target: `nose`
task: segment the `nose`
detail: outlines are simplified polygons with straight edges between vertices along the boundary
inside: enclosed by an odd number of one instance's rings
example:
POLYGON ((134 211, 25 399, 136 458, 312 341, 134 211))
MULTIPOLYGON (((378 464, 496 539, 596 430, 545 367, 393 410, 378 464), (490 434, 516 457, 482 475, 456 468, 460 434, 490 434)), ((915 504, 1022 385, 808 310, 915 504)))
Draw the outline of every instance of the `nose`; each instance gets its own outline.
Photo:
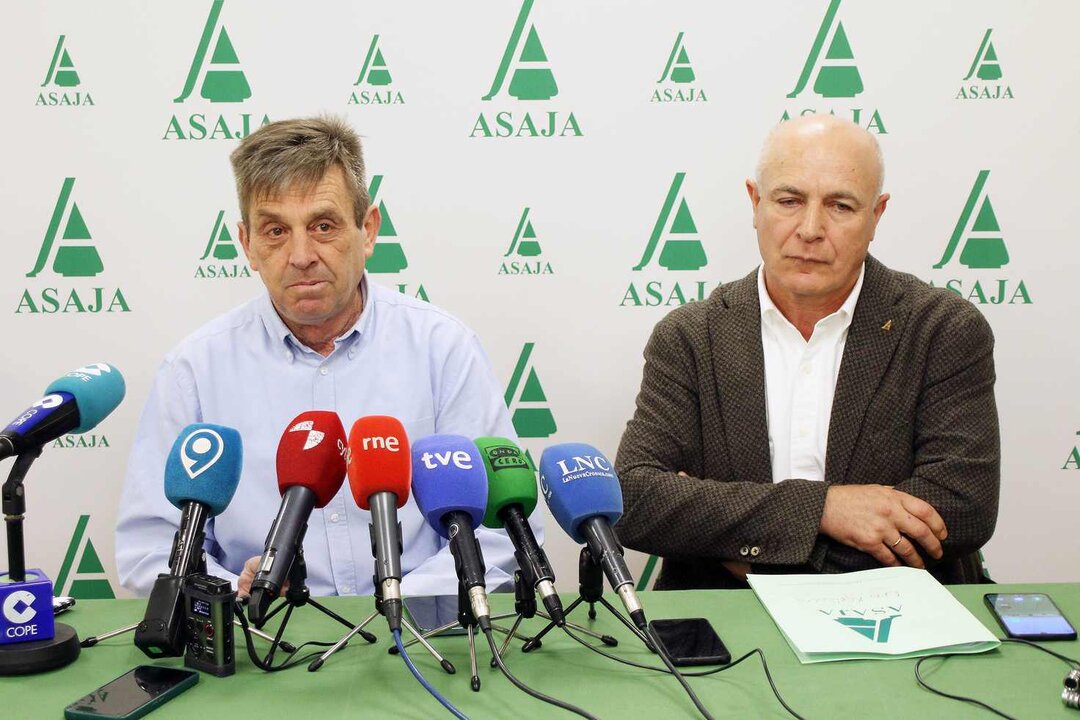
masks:
POLYGON ((815 203, 807 203, 797 230, 797 235, 800 240, 806 242, 811 242, 822 239, 824 234, 823 222, 824 216, 824 209, 819 205, 815 203))
POLYGON ((305 269, 317 262, 318 257, 315 251, 315 242, 306 232, 294 233, 290 241, 289 254, 289 263, 295 267, 301 269, 305 269))

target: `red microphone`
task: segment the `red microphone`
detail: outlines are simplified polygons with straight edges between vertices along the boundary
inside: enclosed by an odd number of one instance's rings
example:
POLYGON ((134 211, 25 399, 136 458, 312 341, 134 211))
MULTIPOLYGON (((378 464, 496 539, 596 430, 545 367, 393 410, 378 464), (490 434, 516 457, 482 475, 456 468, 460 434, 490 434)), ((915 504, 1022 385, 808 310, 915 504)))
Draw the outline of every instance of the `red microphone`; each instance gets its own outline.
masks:
POLYGON ((401 421, 389 416, 369 416, 358 419, 350 430, 348 447, 349 451, 348 474, 353 497, 360 508, 371 512, 371 530, 372 550, 375 561, 376 592, 382 596, 382 612, 387 618, 391 632, 401 629, 401 595, 400 591, 402 539, 396 511, 408 501, 411 476, 411 457, 407 435, 401 421))
POLYGON ((280 508, 267 536, 259 566, 251 585, 251 597, 248 608, 249 618, 258 627, 265 621, 265 614, 274 598, 279 595, 297 554, 302 553, 302 542, 310 515, 314 507, 322 508, 335 496, 342 485, 346 472, 346 446, 344 428, 336 413, 327 411, 309 411, 300 414, 290 422, 279 442, 276 458, 279 491, 283 494, 280 508))

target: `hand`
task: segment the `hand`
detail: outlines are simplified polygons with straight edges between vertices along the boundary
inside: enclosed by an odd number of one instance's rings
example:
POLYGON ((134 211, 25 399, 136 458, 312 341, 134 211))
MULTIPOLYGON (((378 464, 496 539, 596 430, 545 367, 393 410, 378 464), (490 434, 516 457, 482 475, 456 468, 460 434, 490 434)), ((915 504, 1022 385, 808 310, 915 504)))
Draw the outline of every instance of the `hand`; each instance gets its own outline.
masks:
MULTIPOLYGON (((260 564, 261 556, 254 556, 246 561, 243 569, 237 580, 237 590, 238 598, 244 598, 249 596, 251 585, 260 564)), ((280 595, 284 595, 289 586, 287 579, 282 588, 280 595)))
POLYGON ((746 582, 746 576, 752 570, 751 566, 748 562, 736 560, 724 560, 720 562, 735 578, 742 582, 746 582))
POLYGON ((944 521, 932 506, 919 498, 887 486, 872 484, 868 485, 839 485, 828 488, 820 526, 821 533, 870 555, 885 566, 899 566, 902 562, 915 568, 925 568, 924 563, 916 547, 917 542, 934 560, 942 557, 941 541, 945 540, 948 534, 944 521))

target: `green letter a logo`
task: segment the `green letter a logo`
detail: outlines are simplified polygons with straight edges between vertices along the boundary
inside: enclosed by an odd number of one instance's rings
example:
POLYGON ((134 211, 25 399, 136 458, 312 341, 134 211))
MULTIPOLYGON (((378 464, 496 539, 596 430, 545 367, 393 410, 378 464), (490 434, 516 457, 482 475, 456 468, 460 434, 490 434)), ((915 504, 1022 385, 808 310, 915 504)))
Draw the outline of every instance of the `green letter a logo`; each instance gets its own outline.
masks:
MULTIPOLYGON (((36 277, 44 268, 52 252, 60 225, 67 215, 65 227, 62 238, 64 241, 73 240, 92 240, 81 213, 73 200, 70 202, 75 178, 65 178, 35 264, 26 277, 36 277)), ((65 277, 94 277, 103 270, 103 264, 94 245, 71 245, 63 244, 57 249, 53 263, 53 271, 65 277)))
POLYGON ((190 95, 201 74, 203 78, 200 95, 211 102, 241 102, 251 96, 251 91, 225 27, 219 24, 219 19, 224 0, 214 0, 182 92, 178 97, 174 99, 174 103, 181 103, 190 95), (215 41, 213 53, 207 64, 206 57, 212 41, 215 41), (204 64, 209 66, 204 72, 204 64))
POLYGON ((657 84, 663 83, 666 79, 679 84, 692 83, 695 79, 695 74, 691 65, 683 40, 684 33, 680 31, 673 46, 662 75, 657 84))
POLYGON ((509 256, 516 250, 518 255, 528 257, 538 256, 542 251, 529 216, 530 210, 527 206, 522 214, 510 246, 503 257, 509 256))
POLYGON ((532 23, 522 45, 522 38, 534 0, 524 0, 521 9, 490 90, 481 100, 489 101, 498 94, 512 65, 515 67, 507 94, 522 100, 547 100, 559 94, 557 85, 535 27, 532 23))
POLYGON ((390 72, 379 47, 379 34, 374 34, 360 73, 354 86, 366 83, 373 86, 385 86, 391 84, 392 80, 390 72))
POLYGON ((685 198, 679 195, 686 174, 680 171, 675 175, 641 260, 632 270, 639 271, 649 264, 661 239, 667 235, 657 263, 670 270, 696 270, 706 266, 707 260, 699 235, 685 198), (677 202, 679 207, 672 218, 677 202))
POLYGON ((985 192, 985 186, 990 170, 981 170, 971 191, 941 259, 932 267, 939 269, 945 266, 953 256, 962 238, 967 235, 959 260, 964 265, 973 269, 994 269, 1002 267, 1009 263, 1009 255, 989 197, 985 192), (979 213, 973 212, 979 204, 979 213))
POLYGON ((224 261, 235 260, 238 256, 238 250, 225 222, 224 224, 224 210, 220 210, 217 216, 208 242, 200 260, 205 260, 210 257, 212 253, 214 259, 224 261))
POLYGON ((78 521, 60 570, 56 578, 54 592, 58 595, 68 595, 81 599, 111 599, 115 596, 97 552, 87 531, 90 515, 81 515, 78 521))
POLYGON ((967 74, 963 79, 967 81, 974 75, 982 80, 990 81, 999 80, 1002 76, 1002 72, 995 49, 990 39, 992 29, 987 29, 976 55, 967 74))
POLYGON ((841 0, 831 0, 795 88, 787 97, 795 98, 804 90, 815 68, 819 68, 813 91, 826 98, 854 97, 863 91, 863 84, 845 31, 842 24, 836 18, 841 0), (828 49, 823 60, 819 56, 828 41, 828 49))
POLYGON ((79 76, 75 69, 69 54, 65 46, 65 35, 60 35, 54 51, 46 77, 40 87, 45 87, 51 81, 61 87, 77 87, 80 83, 79 76))
POLYGON ((512 420, 516 433, 523 438, 538 438, 547 437, 556 432, 557 427, 535 369, 529 362, 535 343, 525 343, 505 394, 505 401, 512 414, 512 420))
MULTIPOLYGON (((369 272, 376 273, 396 273, 407 268, 408 263, 401 245, 396 239, 392 241, 386 241, 379 239, 376 243, 372 256, 368 259, 366 267, 369 272)), ((397 234, 393 223, 384 203, 379 199, 378 206, 381 217, 381 224, 377 238, 396 238, 397 234)), ((373 175, 369 189, 372 203, 376 202, 377 196, 383 179, 383 175, 373 175)))

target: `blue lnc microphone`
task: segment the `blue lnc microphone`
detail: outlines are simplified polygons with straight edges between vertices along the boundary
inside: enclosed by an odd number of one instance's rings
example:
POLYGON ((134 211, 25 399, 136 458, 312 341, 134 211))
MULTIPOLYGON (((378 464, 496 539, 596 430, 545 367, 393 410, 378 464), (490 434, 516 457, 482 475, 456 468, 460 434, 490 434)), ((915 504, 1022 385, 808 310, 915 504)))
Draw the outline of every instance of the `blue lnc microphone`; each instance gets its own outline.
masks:
POLYGON ((556 521, 576 542, 587 544, 594 559, 599 562, 610 584, 619 596, 629 616, 640 630, 647 634, 647 621, 634 587, 634 580, 624 560, 623 553, 612 526, 622 516, 623 506, 621 487, 610 460, 593 446, 580 443, 562 443, 545 448, 541 457, 539 474, 541 490, 556 521))
POLYGON ((223 512, 231 500, 239 482, 242 464, 242 445, 239 433, 234 429, 219 425, 199 423, 186 426, 176 440, 166 462, 164 482, 165 495, 181 512, 179 529, 175 536, 169 562, 169 572, 158 576, 150 595, 144 619, 136 628, 135 644, 151 658, 177 657, 183 654, 182 623, 182 584, 186 575, 202 571, 204 565, 203 548, 206 520, 223 512))
POLYGON ((457 575, 468 596, 473 613, 482 630, 490 631, 490 611, 486 595, 485 578, 486 571, 480 546, 475 536, 475 528, 481 524, 487 506, 488 486, 486 470, 478 449, 473 441, 464 436, 444 434, 424 437, 412 444, 412 488, 414 497, 427 522, 444 538, 448 539, 457 575))

